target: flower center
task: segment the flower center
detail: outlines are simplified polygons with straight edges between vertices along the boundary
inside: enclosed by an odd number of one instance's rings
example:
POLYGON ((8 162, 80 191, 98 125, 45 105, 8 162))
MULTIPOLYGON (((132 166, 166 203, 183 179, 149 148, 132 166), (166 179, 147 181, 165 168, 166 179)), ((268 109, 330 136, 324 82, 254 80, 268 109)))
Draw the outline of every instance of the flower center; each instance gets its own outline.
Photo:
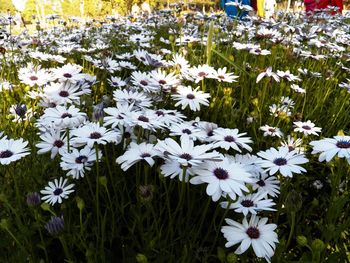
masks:
POLYGON ((38 77, 34 76, 31 76, 29 79, 32 81, 34 81, 38 80, 38 77))
POLYGON ((149 122, 149 119, 146 117, 141 115, 141 116, 138 117, 138 120, 144 122, 149 122))
POLYGON ((225 136, 224 139, 225 141, 230 142, 234 142, 235 140, 235 138, 234 137, 229 135, 230 136, 225 136))
POLYGON ((167 82, 164 80, 160 80, 159 83, 161 85, 165 85, 167 82))
POLYGON ((61 117, 62 119, 67 117, 70 118, 72 117, 72 115, 68 113, 65 113, 61 115, 61 117))
POLYGON ((258 180, 260 181, 256 182, 260 187, 262 187, 266 185, 265 181, 263 180, 258 180))
POLYGON ((214 175, 220 180, 224 180, 228 178, 229 176, 228 172, 226 172, 228 171, 222 168, 216 168, 214 171, 214 175))
POLYGON ((182 133, 188 134, 192 134, 192 132, 188 129, 184 129, 183 128, 182 133))
POLYGON ((184 153, 179 156, 179 157, 188 161, 192 159, 192 156, 191 155, 187 153, 184 153))
POLYGON ((350 148, 350 141, 341 140, 337 142, 336 145, 338 148, 343 148, 345 149, 350 148))
POLYGON ((55 147, 60 148, 64 145, 64 142, 61 140, 56 140, 53 144, 55 147))
POLYGON ((311 130, 311 127, 307 125, 305 125, 301 127, 305 130, 311 130))
POLYGON ((68 97, 69 95, 69 93, 67 91, 63 90, 59 92, 59 96, 64 97, 68 97))
POLYGON ((250 207, 254 206, 254 202, 250 200, 243 200, 241 203, 242 206, 246 207, 250 207))
POLYGON ((248 236, 252 239, 258 239, 260 235, 260 233, 259 229, 258 229, 255 227, 249 227, 246 232, 248 236))
POLYGON ((157 110, 155 113, 159 116, 164 116, 165 115, 163 111, 157 110))
POLYGON ((147 86, 148 84, 148 82, 144 80, 140 81, 140 84, 144 86, 147 86))
POLYGON ((102 135, 98 132, 94 132, 90 134, 90 139, 98 139, 102 137, 102 135))
POLYGON ((187 96, 187 99, 192 99, 190 100, 195 99, 195 96, 193 94, 187 94, 186 98, 187 96))
POLYGON ((62 75, 66 78, 72 78, 72 75, 69 73, 65 73, 62 75))
POLYGON ((0 158, 8 158, 12 156, 13 154, 14 153, 8 150, 4 150, 6 151, 1 151, 0 154, 0 158))
POLYGON ((213 131, 212 130, 208 132, 207 131, 207 136, 210 137, 214 135, 213 131))
POLYGON ((268 131, 271 132, 275 132, 277 130, 273 128, 269 128, 268 131))
POLYGON ((79 164, 85 163, 88 159, 86 156, 82 155, 78 157, 75 159, 75 161, 78 165, 79 164))
POLYGON ((277 158, 272 162, 275 164, 279 166, 282 166, 287 164, 287 160, 284 158, 277 158))
POLYGON ((53 194, 57 196, 63 193, 63 190, 60 188, 56 188, 53 192, 53 194))
POLYGON ((140 157, 143 158, 151 157, 151 154, 147 153, 142 153, 140 157))
POLYGON ((208 74, 204 72, 203 72, 199 72, 198 75, 200 77, 204 77, 208 74))
POLYGON ((25 105, 21 106, 22 105, 17 105, 15 108, 15 113, 22 118, 24 118, 26 113, 27 109, 25 105))

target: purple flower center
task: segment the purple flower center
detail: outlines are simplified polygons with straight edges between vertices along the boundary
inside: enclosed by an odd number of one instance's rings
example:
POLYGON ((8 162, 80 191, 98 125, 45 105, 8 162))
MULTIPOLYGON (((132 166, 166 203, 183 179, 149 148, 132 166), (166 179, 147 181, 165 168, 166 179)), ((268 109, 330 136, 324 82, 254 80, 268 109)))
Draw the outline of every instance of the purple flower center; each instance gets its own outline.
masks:
POLYGON ((191 155, 187 153, 184 153, 179 156, 179 157, 188 161, 192 159, 192 156, 191 155))
POLYGON ((144 86, 147 86, 148 84, 148 82, 144 80, 140 81, 140 84, 144 86))
POLYGON ((184 129, 183 128, 182 133, 188 134, 192 134, 192 132, 188 129, 184 129))
POLYGON ((207 131, 207 136, 210 137, 214 135, 213 131, 212 130, 208 132, 207 131))
POLYGON ((69 73, 65 73, 62 75, 66 78, 72 78, 72 75, 69 73))
POLYGON ((338 148, 345 149, 350 148, 350 143, 349 141, 341 140, 337 142, 336 145, 338 148))
POLYGON ((155 113, 159 116, 164 116, 165 115, 163 111, 157 110, 155 113))
POLYGON ((261 179, 262 180, 260 180, 257 182, 256 183, 261 187, 265 186, 266 185, 265 181, 261 179))
POLYGON ((63 190, 60 188, 56 188, 53 192, 54 195, 58 196, 63 193, 63 190))
POLYGON ((86 156, 82 155, 78 157, 75 159, 75 161, 78 165, 79 164, 85 163, 88 159, 86 156))
POLYGON ((140 157, 143 158, 151 157, 151 154, 147 153, 142 153, 140 157))
POLYGON ((186 98, 187 96, 187 99, 192 99, 190 100, 195 99, 195 96, 193 94, 187 94, 186 98))
POLYGON ((63 90, 59 92, 59 96, 64 97, 68 97, 69 95, 69 93, 67 91, 63 90))
POLYGON ((0 154, 0 158, 8 158, 12 156, 13 154, 14 153, 8 150, 4 150, 6 151, 1 151, 0 154))
POLYGON ((146 117, 141 115, 141 116, 138 117, 138 120, 144 122, 149 122, 149 119, 146 117))
POLYGON ((55 147, 60 148, 64 145, 64 142, 61 140, 56 140, 53 144, 55 147))
POLYGON ((62 119, 67 117, 70 118, 73 116, 69 113, 65 113, 61 115, 61 117, 62 119))
POLYGON ((165 85, 167 82, 164 80, 159 80, 159 84, 161 85, 165 85))
POLYGON ((214 175, 220 180, 224 180, 228 178, 229 176, 228 172, 226 172, 228 171, 222 168, 216 168, 214 171, 214 175))
POLYGON ((275 132, 277 130, 273 128, 269 128, 268 131, 271 132, 275 132))
POLYGON ((250 200, 243 200, 241 203, 242 206, 246 207, 250 207, 254 206, 254 202, 250 200))
POLYGON ((32 81, 34 81, 38 80, 38 77, 34 76, 31 76, 29 79, 32 81))
POLYGON ((252 239, 258 239, 260 237, 260 233, 259 229, 258 229, 255 227, 249 227, 246 232, 248 236, 252 239))
POLYGON ((305 130, 311 130, 311 127, 307 125, 304 125, 301 127, 305 130))
POLYGON ((98 132, 94 132, 90 134, 90 139, 98 139, 102 137, 102 135, 98 132))
POLYGON ((204 72, 203 72, 199 72, 198 75, 200 77, 204 77, 208 74, 204 72))
POLYGON ((234 142, 235 140, 236 139, 232 136, 229 135, 224 137, 224 141, 229 142, 234 142))
POLYGON ((279 166, 282 166, 287 164, 287 160, 284 158, 277 158, 272 162, 275 164, 279 166))

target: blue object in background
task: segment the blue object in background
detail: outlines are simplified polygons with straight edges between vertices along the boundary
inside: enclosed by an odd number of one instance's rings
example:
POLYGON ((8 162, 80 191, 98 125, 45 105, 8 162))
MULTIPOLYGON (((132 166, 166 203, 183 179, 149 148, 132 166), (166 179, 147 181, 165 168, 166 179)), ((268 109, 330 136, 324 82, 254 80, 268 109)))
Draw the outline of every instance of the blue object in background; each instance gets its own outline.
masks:
POLYGON ((226 5, 226 3, 239 1, 238 2, 244 5, 249 5, 250 7, 250 0, 220 0, 220 5, 225 11, 227 15, 228 16, 232 18, 237 18, 237 17, 241 18, 247 15, 248 15, 248 11, 237 10, 239 9, 236 6, 232 5, 226 5))

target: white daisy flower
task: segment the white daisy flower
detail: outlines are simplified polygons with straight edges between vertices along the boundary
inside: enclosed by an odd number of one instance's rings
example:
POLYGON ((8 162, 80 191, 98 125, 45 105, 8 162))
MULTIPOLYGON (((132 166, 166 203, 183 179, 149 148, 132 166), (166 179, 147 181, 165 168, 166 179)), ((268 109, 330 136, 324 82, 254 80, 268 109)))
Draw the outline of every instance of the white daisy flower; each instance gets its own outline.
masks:
POLYGON ((7 136, 6 136, 0 139, 0 164, 3 165, 7 165, 22 158, 23 157, 30 154, 28 147, 27 149, 28 142, 25 141, 21 138, 17 140, 11 139, 7 139, 7 136))
POLYGON ((199 88, 198 86, 194 91, 190 86, 186 87, 184 86, 181 86, 177 87, 177 94, 173 94, 172 97, 175 101, 179 101, 175 104, 175 107, 181 105, 182 110, 189 106, 192 111, 199 111, 200 109, 200 105, 208 106, 209 104, 208 98, 210 97, 210 94, 199 91, 200 86, 199 88))
MULTIPOLYGON (((86 170, 89 171, 96 160, 96 152, 95 148, 91 148, 87 146, 84 147, 84 148, 80 150, 73 148, 71 152, 66 152, 62 155, 61 159, 60 166, 64 171, 68 171, 67 176, 71 176, 75 179, 78 179, 85 176, 84 175, 86 170)), ((101 160, 102 155, 102 151, 98 151, 99 160, 101 160)))
POLYGON ((340 158, 346 158, 349 164, 350 164, 350 136, 335 136, 332 138, 327 138, 317 141, 313 141, 309 144, 313 146, 313 149, 312 154, 314 154, 321 153, 318 159, 320 162, 324 161, 328 162, 332 160, 335 155, 336 157, 336 155, 340 158))
POLYGON ((294 172, 295 173, 299 174, 307 171, 302 167, 298 164, 304 164, 308 162, 308 160, 304 154, 299 154, 296 150, 290 151, 288 147, 280 147, 276 149, 272 147, 265 151, 261 151, 256 154, 263 159, 258 162, 262 168, 265 168, 265 172, 269 172, 270 175, 280 172, 283 176, 292 177, 294 172))
POLYGON ((61 134, 60 130, 51 129, 41 134, 43 135, 40 135, 41 142, 37 143, 36 146, 39 149, 37 153, 39 154, 43 154, 49 152, 51 152, 51 159, 54 159, 58 152, 61 155, 67 151, 67 139, 65 136, 65 134, 61 134))
POLYGON ((152 158, 158 155, 158 151, 155 150, 153 144, 148 144, 144 142, 140 144, 137 144, 133 142, 131 142, 128 149, 127 150, 124 154, 116 159, 116 162, 121 165, 121 167, 124 171, 128 170, 131 166, 138 162, 142 160, 145 160, 151 167, 153 166, 155 162, 152 158))
POLYGON ((317 127, 314 126, 316 125, 309 120, 307 122, 303 122, 297 121, 299 122, 293 122, 296 128, 293 130, 296 132, 300 132, 304 133, 305 136, 311 135, 312 134, 318 136, 322 129, 323 128, 317 127))
POLYGON ((244 253, 251 245, 257 257, 264 257, 270 263, 270 258, 274 255, 274 251, 276 248, 276 243, 278 243, 278 239, 277 234, 273 231, 277 228, 277 224, 266 224, 268 220, 267 218, 259 218, 258 216, 252 215, 248 224, 247 218, 244 218, 242 224, 227 218, 225 220, 228 225, 221 228, 221 231, 228 242, 225 245, 225 247, 230 247, 239 243, 241 243, 239 247, 236 249, 235 253, 239 255, 244 253))
POLYGON ((58 181, 56 178, 55 180, 48 183, 48 186, 45 187, 45 189, 40 191, 40 193, 44 195, 41 199, 50 204, 53 205, 56 203, 62 203, 63 198, 64 199, 68 199, 69 194, 75 191, 71 188, 74 188, 74 184, 65 185, 67 184, 67 179, 63 179, 61 176, 58 181))
POLYGON ((265 125, 259 128, 259 129, 263 131, 264 132, 263 136, 269 136, 276 137, 274 136, 280 137, 284 136, 283 135, 282 131, 277 127, 273 127, 268 125, 265 125))
POLYGON ((121 139, 121 134, 115 130, 109 130, 104 127, 100 127, 100 123, 88 123, 83 126, 71 131, 71 137, 72 135, 71 141, 72 145, 74 145, 78 147, 85 145, 87 145, 91 148, 93 148, 95 143, 98 144, 102 144, 104 145, 108 143, 106 142, 112 142, 119 143, 121 139))
POLYGON ((280 188, 279 183, 280 185, 278 178, 274 176, 270 176, 266 173, 260 173, 260 174, 256 176, 253 180, 252 186, 254 191, 258 190, 258 193, 260 193, 265 196, 277 197, 280 192, 279 190, 280 188))
POLYGON ((252 175, 245 170, 243 166, 237 163, 232 162, 224 157, 222 161, 218 162, 209 161, 203 164, 196 172, 197 176, 194 176, 189 183, 196 184, 208 183, 206 190, 207 194, 212 197, 212 199, 214 202, 220 199, 221 196, 229 195, 231 199, 235 200, 237 195, 242 196, 243 192, 249 192, 248 188, 246 187, 245 183, 252 183, 252 175))
POLYGON ((273 201, 272 199, 265 199, 266 195, 258 192, 259 193, 255 193, 243 196, 240 196, 236 202, 232 203, 226 202, 228 201, 222 202, 220 203, 221 207, 227 209, 234 209, 234 211, 238 213, 243 213, 247 217, 248 213, 252 214, 256 214, 261 211, 275 211, 277 210, 271 207, 275 205, 276 205, 273 201))
POLYGON ((248 143, 252 143, 252 141, 250 137, 241 137, 243 136, 247 134, 248 133, 239 133, 239 131, 240 130, 236 129, 218 128, 213 131, 213 135, 211 138, 212 143, 214 148, 219 148, 219 147, 224 149, 227 151, 231 148, 235 150, 236 151, 241 152, 241 148, 245 149, 252 152, 252 148, 248 145, 248 143))

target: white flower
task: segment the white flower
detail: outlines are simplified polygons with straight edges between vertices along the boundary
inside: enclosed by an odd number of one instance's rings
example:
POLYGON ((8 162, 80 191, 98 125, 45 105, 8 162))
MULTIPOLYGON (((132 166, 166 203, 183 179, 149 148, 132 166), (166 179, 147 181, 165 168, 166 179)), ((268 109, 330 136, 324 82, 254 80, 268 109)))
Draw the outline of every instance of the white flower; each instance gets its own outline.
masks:
POLYGON ((244 218, 242 224, 227 218, 225 220, 228 225, 221 228, 221 231, 228 242, 225 245, 225 247, 230 247, 236 244, 241 243, 235 252, 235 253, 239 255, 244 253, 251 245, 257 257, 264 257, 270 263, 270 258, 274 255, 274 251, 278 242, 277 234, 273 231, 277 228, 277 224, 266 224, 268 220, 267 218, 259 218, 258 216, 252 215, 248 224, 247 218, 244 218))
POLYGON ((322 128, 314 126, 316 125, 309 120, 307 122, 303 122, 297 121, 299 122, 293 122, 296 127, 294 130, 296 132, 300 132, 304 133, 305 136, 311 135, 312 134, 318 136, 319 134, 317 133, 321 132, 322 128))
POLYGON ((241 137, 247 134, 245 133, 237 133, 240 131, 237 129, 218 128, 213 131, 213 135, 211 138, 212 143, 214 148, 218 148, 219 147, 229 151, 230 147, 236 151, 241 152, 241 148, 245 149, 252 152, 252 148, 248 145, 248 143, 252 143, 252 141, 250 137, 241 137))
POLYGON ((72 135, 71 142, 73 145, 78 146, 82 146, 86 144, 91 148, 93 148, 95 143, 97 144, 101 144, 105 145, 108 142, 112 142, 119 143, 121 139, 121 134, 115 130, 109 130, 104 127, 101 127, 99 123, 87 123, 87 124, 74 130, 72 130, 71 135, 72 135))
POLYGON ((272 72, 272 67, 268 67, 265 72, 260 73, 257 77, 256 83, 260 82, 261 79, 265 77, 272 77, 276 80, 275 81, 279 82, 280 78, 279 77, 276 73, 272 72))
POLYGON ((62 199, 67 199, 69 194, 75 191, 71 188, 74 188, 74 184, 65 185, 67 184, 67 179, 63 179, 62 176, 59 180, 55 179, 52 183, 52 181, 47 184, 49 185, 45 187, 45 189, 40 191, 40 193, 44 195, 41 199, 50 204, 53 205, 58 202, 58 203, 62 203, 62 199))
POLYGON ((176 107, 180 105, 181 105, 182 110, 189 106, 192 111, 199 111, 200 109, 200 105, 208 106, 209 104, 208 98, 210 97, 210 94, 206 93, 202 93, 204 92, 197 90, 201 87, 197 87, 194 91, 191 87, 179 86, 177 88, 177 94, 172 95, 172 97, 175 101, 179 101, 175 104, 176 107))
POLYGON ((266 195, 258 192, 259 193, 255 193, 243 196, 240 196, 236 202, 232 203, 232 204, 226 201, 220 203, 221 207, 225 208, 226 209, 234 209, 235 212, 244 214, 246 217, 248 213, 256 215, 258 211, 275 211, 277 210, 271 207, 275 205, 275 204, 272 199, 265 199, 263 198, 267 196, 266 195))
MULTIPOLYGON (((84 147, 84 148, 80 150, 73 148, 71 152, 70 153, 66 152, 62 155, 61 161, 60 165, 63 170, 66 171, 68 170, 67 176, 71 176, 75 179, 80 179, 78 178, 84 177, 85 170, 91 170, 91 168, 90 168, 96 160, 96 152, 94 148, 91 148, 87 146, 84 147)), ((98 154, 99 160, 101 160, 102 154, 102 153, 99 149, 98 154)))
POLYGON ((265 173, 261 173, 253 179, 254 181, 252 184, 254 192, 257 189, 259 194, 260 193, 267 197, 267 196, 276 197, 280 193, 279 188, 280 190, 279 184, 279 180, 274 176, 269 176, 269 175, 265 173))
POLYGON ((212 196, 212 200, 215 201, 219 200, 222 195, 224 196, 229 195, 231 199, 236 200, 236 195, 241 196, 243 195, 243 191, 249 192, 248 188, 244 184, 252 182, 252 175, 246 171, 242 165, 237 163, 231 162, 229 159, 225 158, 220 162, 209 161, 203 164, 198 171, 196 171, 197 176, 194 177, 189 181, 193 184, 198 184, 207 183, 206 193, 210 196, 212 196))
POLYGON ((267 125, 263 125, 265 126, 260 127, 260 130, 264 131, 264 136, 270 136, 275 137, 273 136, 282 137, 283 135, 283 134, 278 127, 274 127, 267 125))
POLYGON ((265 151, 261 151, 256 154, 264 160, 258 161, 262 168, 265 168, 265 172, 269 172, 270 175, 280 172, 283 176, 292 177, 294 172, 295 173, 299 174, 307 171, 302 167, 298 165, 308 163, 308 159, 304 155, 297 152, 296 150, 290 151, 288 147, 280 147, 276 149, 272 147, 265 151))
POLYGON ((7 165, 14 161, 16 161, 20 159, 25 156, 30 154, 29 150, 26 146, 29 144, 21 138, 17 140, 9 139, 8 140, 6 135, 5 137, 1 138, 0 141, 0 161, 1 165, 7 165))
POLYGON ((43 153, 51 152, 51 159, 54 159, 58 152, 61 155, 65 152, 67 151, 67 139, 65 138, 65 134, 60 135, 62 134, 59 130, 51 129, 42 134, 41 136, 40 134, 40 138, 42 141, 37 144, 36 143, 36 147, 41 148, 38 150, 38 154, 45 154, 43 153))
POLYGON ((145 160, 151 167, 153 166, 155 162, 153 159, 153 157, 157 156, 158 152, 154 149, 154 145, 152 144, 148 144, 144 142, 140 144, 137 144, 133 142, 131 142, 128 149, 127 150, 124 154, 116 159, 116 163, 121 164, 121 168, 125 171, 128 170, 131 166, 138 162, 142 160, 145 160))
POLYGON ((350 164, 350 136, 335 136, 332 138, 327 138, 317 141, 313 141, 309 144, 313 146, 313 148, 312 154, 314 154, 321 153, 318 159, 321 162, 325 160, 328 162, 336 155, 340 158, 346 158, 349 164, 350 164))

